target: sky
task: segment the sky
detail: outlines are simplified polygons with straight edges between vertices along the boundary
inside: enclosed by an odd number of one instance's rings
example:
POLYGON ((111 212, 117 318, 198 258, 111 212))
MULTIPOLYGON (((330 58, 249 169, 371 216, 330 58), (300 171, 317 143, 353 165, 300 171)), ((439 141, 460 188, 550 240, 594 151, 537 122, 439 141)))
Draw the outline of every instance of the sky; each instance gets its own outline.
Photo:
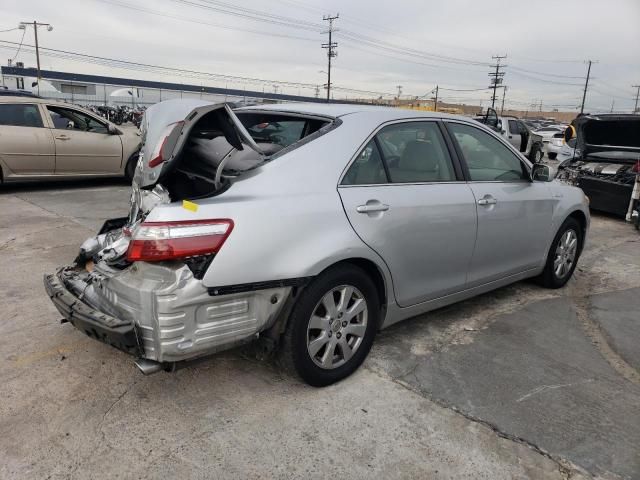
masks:
POLYGON ((333 60, 332 79, 334 97, 392 98, 401 86, 401 98, 430 97, 437 84, 442 101, 489 105, 488 76, 493 55, 505 55, 506 108, 528 109, 542 101, 542 109, 574 110, 581 104, 588 59, 593 60, 585 111, 632 111, 636 92, 632 85, 640 85, 640 0, 398 0, 394 2, 369 0, 277 0, 265 1, 202 0, 3 0, 0 6, 0 57, 4 66, 11 57, 35 67, 33 29, 16 30, 19 21, 37 21, 54 25, 53 30, 39 29, 42 69, 98 74, 267 91, 314 96, 316 85, 326 84, 327 52, 320 47, 327 40, 325 15, 340 13, 334 23, 338 57, 333 60), (43 50, 48 48, 105 58, 217 75, 204 75, 123 64, 43 50))

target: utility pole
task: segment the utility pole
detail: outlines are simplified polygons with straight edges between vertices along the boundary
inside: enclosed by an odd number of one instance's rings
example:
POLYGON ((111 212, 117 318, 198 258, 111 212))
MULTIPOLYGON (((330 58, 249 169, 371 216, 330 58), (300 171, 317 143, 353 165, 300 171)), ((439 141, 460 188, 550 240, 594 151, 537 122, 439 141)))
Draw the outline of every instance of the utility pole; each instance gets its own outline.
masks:
POLYGON ((590 72, 592 63, 598 63, 591 60, 588 60, 588 69, 585 84, 581 106, 580 112, 581 114, 584 112, 584 108, 588 86, 589 81, 590 77, 590 72))
POLYGON ((637 90, 635 101, 635 105, 633 113, 635 114, 639 113, 638 110, 638 103, 640 95, 640 85, 633 85, 632 88, 636 88, 637 90))
POLYGON ((328 64, 327 77, 327 83, 326 87, 327 91, 327 102, 329 102, 331 97, 330 88, 331 90, 331 72, 332 58, 337 57, 337 51, 336 51, 338 44, 332 40, 332 34, 334 30, 333 25, 334 20, 339 19, 339 14, 334 15, 336 16, 328 15, 323 16, 323 21, 329 21, 329 26, 328 30, 322 33, 328 33, 328 43, 324 43, 321 45, 323 49, 327 49, 328 64))
POLYGON ((400 99, 402 92, 402 85, 397 85, 396 88, 398 89, 397 102, 398 106, 400 103, 400 99))
POLYGON ((316 85, 315 90, 315 98, 319 98, 319 87, 320 86, 316 85))
POLYGON ((436 85, 435 91, 434 106, 434 112, 437 112, 438 94, 439 92, 439 85, 436 85))
POLYGON ((498 55, 496 56, 492 56, 492 59, 496 60, 496 64, 490 66, 496 70, 494 71, 490 71, 489 76, 491 79, 489 88, 493 89, 492 102, 491 108, 495 108, 495 102, 497 98, 496 96, 497 88, 502 84, 505 73, 503 69, 507 65, 501 65, 501 60, 508 57, 505 55, 502 56, 498 55))
POLYGON ((610 113, 613 113, 614 109, 615 101, 615 99, 612 99, 611 110, 610 108, 610 113))
POLYGON ((40 67, 39 50, 38 33, 38 27, 42 26, 46 26, 48 32, 53 30, 53 25, 46 23, 40 23, 36 21, 32 22, 20 22, 18 28, 23 30, 27 28, 27 26, 33 26, 34 30, 35 40, 36 58, 37 64, 37 83, 36 81, 37 89, 37 93, 40 94, 40 82, 41 78, 40 67))
POLYGON ((500 115, 503 115, 505 99, 506 94, 507 86, 503 86, 503 93, 501 106, 501 110, 500 115))

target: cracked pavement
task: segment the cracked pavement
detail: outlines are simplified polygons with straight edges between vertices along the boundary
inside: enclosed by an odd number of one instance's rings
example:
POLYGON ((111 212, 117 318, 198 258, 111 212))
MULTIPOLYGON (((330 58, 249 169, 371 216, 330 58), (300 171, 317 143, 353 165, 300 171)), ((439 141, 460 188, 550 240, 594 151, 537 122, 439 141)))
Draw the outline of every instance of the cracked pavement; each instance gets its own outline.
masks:
POLYGON ((140 375, 130 357, 58 323, 59 316, 42 288, 42 274, 73 259, 81 242, 108 218, 125 214, 130 190, 122 183, 101 181, 82 186, 70 183, 0 187, 0 299, 0 354, 5 363, 0 373, 0 478, 217 478, 328 478, 573 478, 640 479, 640 348, 640 255, 640 236, 621 220, 594 215, 590 237, 574 279, 564 289, 550 291, 522 282, 399 324, 381 332, 364 367, 347 380, 325 389, 314 389, 279 372, 271 363, 254 360, 245 349, 230 351, 171 374, 140 375))

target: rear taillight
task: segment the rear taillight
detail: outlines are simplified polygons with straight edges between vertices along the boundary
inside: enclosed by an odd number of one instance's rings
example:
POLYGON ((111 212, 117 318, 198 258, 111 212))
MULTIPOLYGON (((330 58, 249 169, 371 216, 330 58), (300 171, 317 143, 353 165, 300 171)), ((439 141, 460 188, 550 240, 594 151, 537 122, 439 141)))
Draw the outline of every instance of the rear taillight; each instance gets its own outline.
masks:
POLYGON ((635 173, 640 173, 640 160, 638 160, 632 168, 631 171, 635 173))
POLYGON ((135 230, 127 252, 127 259, 132 262, 137 261, 157 261, 178 259, 188 257, 212 254, 218 252, 233 229, 234 223, 229 219, 176 221, 168 222, 144 222, 135 230))

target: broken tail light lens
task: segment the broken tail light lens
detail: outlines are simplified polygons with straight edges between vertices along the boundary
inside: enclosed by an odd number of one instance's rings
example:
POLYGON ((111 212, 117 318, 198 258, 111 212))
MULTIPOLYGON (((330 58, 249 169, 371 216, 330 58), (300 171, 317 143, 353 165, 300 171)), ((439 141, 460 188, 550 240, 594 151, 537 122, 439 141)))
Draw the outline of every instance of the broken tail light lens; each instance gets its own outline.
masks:
POLYGON ((128 247, 127 258, 129 262, 142 261, 159 261, 172 260, 195 256, 212 254, 218 252, 233 229, 234 223, 229 219, 176 221, 166 222, 143 222, 133 233, 133 237, 128 247))
POLYGON ((149 167, 153 168, 163 163, 168 160, 175 147, 185 121, 179 121, 168 125, 161 137, 162 141, 157 144, 149 162, 149 167))

